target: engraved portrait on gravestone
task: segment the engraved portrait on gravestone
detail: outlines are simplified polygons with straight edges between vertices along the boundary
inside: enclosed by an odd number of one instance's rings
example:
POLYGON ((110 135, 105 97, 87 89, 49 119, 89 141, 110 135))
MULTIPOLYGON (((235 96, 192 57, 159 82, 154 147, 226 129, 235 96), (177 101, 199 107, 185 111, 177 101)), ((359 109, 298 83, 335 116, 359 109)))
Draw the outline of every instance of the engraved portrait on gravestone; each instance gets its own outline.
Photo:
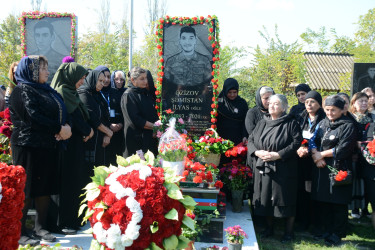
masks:
POLYGON ((71 41, 71 20, 69 17, 53 18, 45 17, 41 19, 26 19, 26 55, 43 55, 47 57, 48 61, 48 69, 50 73, 47 83, 50 83, 56 71, 61 64, 64 57, 70 55, 71 41))
POLYGON ((208 37, 209 35, 207 25, 182 26, 174 25, 165 25, 163 35, 164 73, 162 88, 162 104, 163 110, 170 109, 182 117, 185 121, 188 132, 193 135, 202 135, 206 129, 210 126, 210 115, 213 93, 213 89, 211 84, 212 74, 212 58, 213 54, 211 43, 208 37))
POLYGON ((208 57, 200 53, 195 50, 197 43, 197 36, 194 28, 190 26, 184 26, 180 30, 179 44, 181 48, 180 52, 170 57, 166 60, 165 67, 165 76, 166 80, 173 83, 178 85, 191 86, 201 85, 210 81, 212 68, 208 57))

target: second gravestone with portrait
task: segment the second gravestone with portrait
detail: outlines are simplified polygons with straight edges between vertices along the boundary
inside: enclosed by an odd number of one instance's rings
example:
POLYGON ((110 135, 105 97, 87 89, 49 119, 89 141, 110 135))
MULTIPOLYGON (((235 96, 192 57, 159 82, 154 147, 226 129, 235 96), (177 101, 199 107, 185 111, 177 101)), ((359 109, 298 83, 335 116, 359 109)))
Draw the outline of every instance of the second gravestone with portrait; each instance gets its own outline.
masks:
POLYGON ((172 18, 167 16, 159 20, 157 35, 160 60, 159 70, 157 84, 158 104, 159 114, 164 110, 170 109, 184 119, 189 135, 194 136, 198 136, 203 135, 204 131, 211 127, 215 127, 217 108, 217 81, 219 53, 219 46, 217 30, 218 24, 216 17, 172 18))

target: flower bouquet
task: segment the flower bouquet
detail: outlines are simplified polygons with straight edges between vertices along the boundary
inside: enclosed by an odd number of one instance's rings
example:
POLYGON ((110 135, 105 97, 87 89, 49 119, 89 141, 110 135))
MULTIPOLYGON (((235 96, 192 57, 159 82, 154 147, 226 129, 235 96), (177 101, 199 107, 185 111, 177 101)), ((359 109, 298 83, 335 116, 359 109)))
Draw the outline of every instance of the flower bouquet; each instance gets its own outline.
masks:
POLYGON ((169 128, 169 124, 172 118, 176 120, 174 129, 179 133, 182 134, 187 134, 187 132, 185 128, 185 123, 181 116, 176 114, 170 109, 166 110, 164 110, 162 115, 160 117, 161 119, 154 123, 154 125, 153 130, 157 137, 157 138, 161 138, 162 134, 166 132, 169 128))
POLYGON ((352 172, 348 170, 342 171, 343 170, 338 170, 335 168, 328 165, 327 164, 327 168, 332 172, 330 174, 329 172, 330 184, 330 193, 332 193, 332 187, 334 186, 347 185, 352 183, 352 172))
POLYGON ((15 166, 11 165, 9 166, 5 163, 0 162, 0 224, 1 228, 0 233, 0 248, 5 250, 9 249, 18 249, 18 242, 20 238, 21 231, 21 227, 22 209, 24 205, 24 198, 25 200, 24 190, 26 179, 26 174, 24 168, 21 166, 15 166))
POLYGON ((80 214, 87 208, 84 219, 90 221, 94 239, 91 244, 91 249, 131 249, 182 249, 187 247, 190 240, 183 236, 181 227, 186 226, 194 231, 195 223, 191 218, 185 215, 186 209, 194 210, 196 203, 192 198, 182 194, 177 184, 181 177, 176 176, 172 170, 153 167, 154 157, 152 153, 148 152, 144 155, 145 160, 141 160, 139 156, 134 155, 125 159, 119 156, 117 159, 118 167, 111 166, 107 167, 101 166, 94 169, 93 181, 85 187, 86 192, 84 201, 88 204, 83 204, 80 209, 80 214))
POLYGON ((246 157, 247 153, 247 145, 242 142, 232 148, 227 150, 225 153, 225 156, 228 157, 246 157))
POLYGON ((195 140, 191 142, 191 145, 194 149, 194 151, 206 158, 208 163, 214 163, 215 165, 219 165, 220 159, 220 154, 222 154, 226 152, 226 151, 234 146, 234 144, 232 141, 221 138, 214 129, 210 128, 210 129, 206 130, 205 134, 199 138, 195 138, 195 140))
POLYGON ((185 169, 182 176, 181 182, 192 182, 197 184, 204 183, 213 183, 212 188, 222 188, 223 184, 220 180, 216 180, 217 175, 219 172, 219 170, 216 165, 212 164, 206 164, 204 165, 199 162, 194 162, 188 159, 186 159, 185 164, 185 169))
POLYGON ((223 230, 226 232, 226 236, 228 243, 236 244, 240 244, 242 245, 244 241, 244 238, 248 238, 248 236, 239 225, 237 225, 235 226, 226 228, 226 229, 223 230))
POLYGON ((232 162, 225 164, 224 165, 220 170, 220 177, 226 185, 227 186, 232 190, 244 190, 247 188, 249 181, 252 177, 252 172, 251 168, 242 163, 241 163, 237 160, 232 160, 232 162))
POLYGON ((361 144, 361 151, 364 157, 369 164, 374 165, 375 165, 375 139, 369 142, 365 142, 361 144))
POLYGON ((4 162, 8 164, 12 164, 12 160, 10 142, 10 138, 12 133, 13 125, 10 118, 10 113, 9 108, 8 108, 1 112, 0 113, 0 119, 1 117, 0 124, 0 162, 4 162))
POLYGON ((182 175, 184 168, 184 158, 186 157, 187 153, 186 134, 179 134, 174 128, 176 122, 176 118, 172 118, 169 123, 169 127, 165 133, 161 137, 159 142, 158 151, 160 156, 163 160, 162 165, 164 167, 169 167, 175 170, 177 175, 182 175))

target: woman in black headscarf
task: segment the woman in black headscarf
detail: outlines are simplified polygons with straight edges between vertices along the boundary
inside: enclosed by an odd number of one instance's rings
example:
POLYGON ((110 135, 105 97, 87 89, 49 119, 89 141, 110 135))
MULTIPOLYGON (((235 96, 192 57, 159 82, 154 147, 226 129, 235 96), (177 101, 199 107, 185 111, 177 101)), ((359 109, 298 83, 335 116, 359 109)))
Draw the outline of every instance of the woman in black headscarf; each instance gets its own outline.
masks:
MULTIPOLYGON (((82 102, 83 102, 89 113, 89 119, 88 121, 94 131, 94 137, 85 144, 85 158, 91 171, 93 170, 93 166, 105 165, 105 147, 109 145, 113 133, 111 129, 110 129, 108 104, 102 96, 100 92, 104 85, 105 79, 103 72, 94 70, 89 72, 83 84, 77 91, 82 102)), ((91 172, 89 176, 90 176, 94 173, 91 172)))
POLYGON ((50 86, 55 89, 62 96, 72 123, 72 136, 68 142, 66 151, 63 154, 62 160, 60 193, 59 198, 58 220, 57 225, 61 231, 66 234, 73 234, 80 227, 80 220, 77 216, 80 203, 79 197, 83 188, 88 184, 83 182, 89 171, 85 166, 85 161, 84 157, 85 153, 85 144, 95 133, 88 123, 89 118, 89 114, 87 109, 80 99, 77 90, 84 82, 88 71, 82 66, 74 62, 62 64, 56 72, 50 86))
POLYGON ((119 70, 115 70, 111 75, 111 88, 108 93, 110 116, 110 128, 114 133, 110 144, 106 148, 106 165, 112 164, 113 165, 117 165, 116 161, 117 155, 122 155, 125 145, 123 128, 124 126, 124 120, 121 108, 121 100, 122 96, 126 89, 125 86, 126 78, 124 72, 119 70))
POLYGON ((343 115, 343 111, 345 104, 344 100, 337 95, 327 97, 324 108, 327 117, 319 123, 319 127, 314 135, 312 139, 316 144, 311 150, 313 159, 316 165, 313 169, 312 174, 312 199, 317 202, 318 209, 317 213, 321 218, 325 225, 325 230, 322 234, 317 236, 324 238, 327 244, 334 245, 339 245, 346 234, 348 215, 348 210, 347 205, 351 202, 352 185, 331 186, 329 175, 331 172, 327 165, 341 171, 352 170, 352 153, 355 149, 357 137, 356 136, 356 127, 350 119, 343 115))
POLYGON ((305 105, 304 105, 306 98, 306 96, 309 91, 311 91, 311 88, 306 84, 299 84, 295 89, 295 93, 298 100, 298 104, 293 106, 290 110, 289 114, 292 115, 298 119, 300 119, 299 117, 305 109, 305 105))
POLYGON ((305 105, 306 109, 301 114, 299 123, 302 130, 302 135, 305 143, 299 147, 297 151, 298 157, 298 186, 297 201, 296 220, 302 230, 307 230, 312 221, 311 218, 314 214, 315 208, 314 204, 312 204, 310 195, 311 191, 311 182, 312 168, 315 167, 314 161, 309 153, 308 146, 308 142, 312 137, 315 131, 318 127, 319 122, 325 118, 325 114, 322 108, 322 97, 317 91, 309 91, 306 97, 305 105))
POLYGON ((14 89, 9 99, 11 118, 14 126, 11 141, 13 164, 23 166, 26 171, 27 177, 25 189, 25 199, 23 211, 21 235, 19 243, 22 245, 37 245, 39 241, 34 240, 28 235, 25 225, 28 210, 31 204, 32 199, 34 199, 37 214, 35 222, 34 236, 45 241, 53 242, 57 238, 45 229, 48 209, 50 201, 50 195, 57 194, 58 190, 59 141, 68 139, 71 135, 71 130, 70 126, 66 124, 67 118, 67 114, 65 105, 60 95, 46 83, 49 75, 48 68, 48 60, 43 56, 28 56, 22 58, 16 70, 15 77, 18 84, 14 89))
POLYGON ((218 134, 222 137, 230 140, 237 144, 245 140, 248 136, 246 131, 245 124, 245 119, 248 109, 246 101, 238 95, 239 85, 236 79, 230 78, 227 78, 224 83, 223 89, 219 95, 218 100, 218 105, 217 128, 218 134))
POLYGON ((255 100, 256 98, 256 106, 248 111, 245 120, 245 124, 247 132, 250 135, 253 130, 258 122, 262 119, 264 118, 264 116, 268 114, 269 97, 274 94, 274 93, 273 89, 267 86, 262 86, 257 90, 255 100))
POLYGON ((128 88, 123 95, 121 101, 121 106, 124 118, 125 149, 123 154, 124 158, 135 154, 137 150, 141 150, 146 153, 149 150, 155 154, 157 153, 157 143, 156 138, 153 137, 153 123, 157 121, 158 117, 155 108, 155 104, 152 98, 146 88, 148 84, 146 69, 136 67, 131 70, 130 76, 131 83, 128 84, 128 88))

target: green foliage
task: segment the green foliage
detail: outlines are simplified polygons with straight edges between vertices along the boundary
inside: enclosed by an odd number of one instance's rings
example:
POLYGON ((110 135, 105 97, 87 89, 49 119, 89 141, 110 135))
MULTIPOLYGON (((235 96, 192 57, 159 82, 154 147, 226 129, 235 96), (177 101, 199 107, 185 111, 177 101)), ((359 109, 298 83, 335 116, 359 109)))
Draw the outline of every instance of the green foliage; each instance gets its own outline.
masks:
POLYGON ((99 65, 105 65, 112 70, 121 70, 127 73, 128 69, 129 45, 129 31, 127 25, 125 21, 123 21, 120 26, 117 27, 117 31, 112 34, 104 34, 97 32, 91 32, 80 37, 78 43, 79 45, 77 62, 89 68, 95 68, 99 65))
POLYGON ((359 44, 364 45, 368 45, 370 50, 374 51, 375 49, 375 8, 368 10, 368 12, 364 15, 360 15, 358 23, 357 21, 358 28, 357 32, 355 34, 356 42, 359 44))
POLYGON ((8 76, 9 68, 12 63, 21 59, 21 54, 20 27, 17 21, 18 17, 11 14, 5 18, 3 22, 0 25, 0 45, 1 43, 0 50, 0 76, 4 77, 0 80, 2 85, 9 85, 9 81, 4 79, 5 76, 8 76))

